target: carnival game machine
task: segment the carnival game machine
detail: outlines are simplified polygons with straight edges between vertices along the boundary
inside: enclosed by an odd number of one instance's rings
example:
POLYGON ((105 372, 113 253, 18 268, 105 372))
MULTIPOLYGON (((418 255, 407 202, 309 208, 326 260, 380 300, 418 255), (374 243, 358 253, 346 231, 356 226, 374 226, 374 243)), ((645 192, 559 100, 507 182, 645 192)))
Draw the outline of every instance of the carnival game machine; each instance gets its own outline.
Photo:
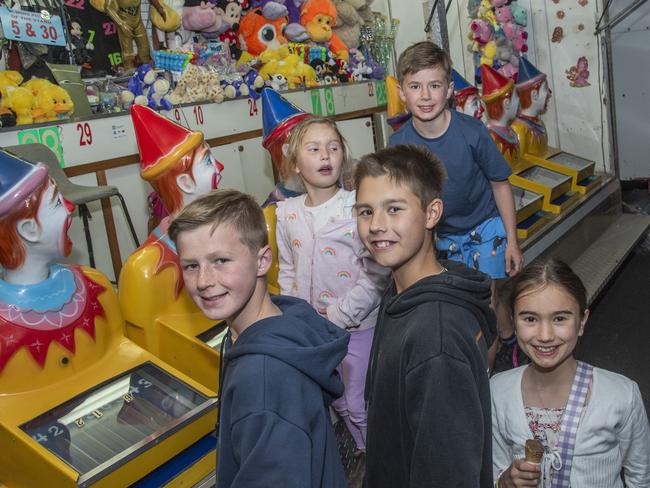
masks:
MULTIPOLYGON (((41 163, 32 164, 23 157, 0 151, 0 180, 0 258, 3 274, 0 283, 0 448, 0 484, 10 487, 57 487, 90 486, 97 487, 190 485, 210 476, 216 465, 216 439, 214 435, 217 399, 211 391, 126 338, 118 300, 110 282, 100 272, 84 266, 55 263, 69 254, 72 246, 67 234, 74 206, 65 200, 41 163)), ((28 145, 14 148, 15 152, 29 154, 28 145)))

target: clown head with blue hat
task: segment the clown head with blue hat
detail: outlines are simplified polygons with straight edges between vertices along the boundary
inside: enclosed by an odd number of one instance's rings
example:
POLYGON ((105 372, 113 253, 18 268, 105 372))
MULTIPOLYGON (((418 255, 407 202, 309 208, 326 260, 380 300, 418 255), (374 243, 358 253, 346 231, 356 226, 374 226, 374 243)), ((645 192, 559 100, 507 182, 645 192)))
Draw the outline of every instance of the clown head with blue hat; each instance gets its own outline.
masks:
POLYGON ((546 112, 549 100, 553 94, 549 87, 546 74, 539 71, 526 57, 521 57, 519 65, 519 72, 516 86, 515 87, 520 99, 520 108, 519 115, 535 118, 546 112))
POLYGON ((0 264, 4 270, 3 279, 10 283, 22 284, 38 282, 48 277, 49 271, 47 266, 49 262, 70 255, 72 244, 67 234, 74 205, 63 198, 55 184, 48 176, 47 168, 44 164, 28 162, 8 152, 0 150, 0 264))
POLYGON ((480 120, 484 111, 483 105, 480 100, 478 89, 472 85, 454 69, 452 69, 452 79, 454 86, 454 95, 456 110, 460 112, 480 120))

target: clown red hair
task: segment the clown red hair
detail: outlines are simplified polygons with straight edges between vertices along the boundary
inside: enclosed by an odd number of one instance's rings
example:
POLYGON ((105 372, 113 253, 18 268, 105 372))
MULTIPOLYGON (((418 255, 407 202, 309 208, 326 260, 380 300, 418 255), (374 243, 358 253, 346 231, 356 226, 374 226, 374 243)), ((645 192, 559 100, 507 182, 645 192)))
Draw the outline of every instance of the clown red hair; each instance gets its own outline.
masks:
POLYGON ((0 230, 0 264, 4 269, 13 270, 18 268, 23 265, 25 258, 25 250, 21 238, 16 229, 17 225, 20 220, 34 218, 39 226, 38 216, 38 212, 42 197, 48 186, 52 181, 48 178, 38 187, 32 192, 30 196, 24 200, 23 204, 18 206, 1 221, 0 230))

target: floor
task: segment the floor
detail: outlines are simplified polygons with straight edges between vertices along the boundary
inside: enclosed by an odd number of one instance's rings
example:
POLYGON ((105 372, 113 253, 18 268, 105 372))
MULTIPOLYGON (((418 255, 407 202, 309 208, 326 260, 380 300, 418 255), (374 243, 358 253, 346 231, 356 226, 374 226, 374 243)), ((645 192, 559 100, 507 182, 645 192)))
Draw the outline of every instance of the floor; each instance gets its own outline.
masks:
MULTIPOLYGON (((596 366, 625 375, 638 383, 646 408, 650 412, 650 330, 650 234, 646 236, 635 248, 613 278, 591 306, 591 314, 586 326, 585 334, 581 339, 576 350, 576 357, 596 366)), ((630 212, 650 214, 650 191, 646 188, 630 188, 623 191, 624 210, 630 212)))

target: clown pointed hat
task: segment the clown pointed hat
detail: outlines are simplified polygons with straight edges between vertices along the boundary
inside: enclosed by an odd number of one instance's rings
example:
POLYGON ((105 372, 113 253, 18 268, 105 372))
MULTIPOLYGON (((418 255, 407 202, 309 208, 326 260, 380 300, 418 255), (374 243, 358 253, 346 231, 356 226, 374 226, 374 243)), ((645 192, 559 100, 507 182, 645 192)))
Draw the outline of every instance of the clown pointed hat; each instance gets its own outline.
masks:
POLYGON ((481 68, 481 72, 483 91, 481 99, 486 102, 490 102, 503 95, 506 93, 513 87, 514 83, 511 79, 507 78, 489 66, 482 63, 481 68))
POLYGON ((284 136, 301 120, 310 116, 288 101, 278 93, 270 88, 263 88, 262 93, 263 143, 263 147, 270 151, 270 147, 284 136))
POLYGON ((148 181, 155 179, 170 169, 186 154, 200 145, 204 138, 202 133, 198 131, 192 131, 174 122, 145 106, 133 105, 130 110, 141 160, 141 177, 148 181))
POLYGON ((20 203, 29 197, 35 190, 41 186, 46 179, 48 174, 47 166, 41 163, 30 163, 6 151, 0 150, 0 218, 9 213, 20 203))
POLYGON ((478 88, 471 84, 454 69, 452 69, 452 80, 454 84, 454 93, 456 97, 460 97, 467 96, 471 94, 478 94, 478 88))
POLYGON ((532 85, 536 83, 546 79, 546 74, 541 72, 525 57, 521 57, 519 63, 518 69, 517 88, 522 88, 526 86, 532 85))

